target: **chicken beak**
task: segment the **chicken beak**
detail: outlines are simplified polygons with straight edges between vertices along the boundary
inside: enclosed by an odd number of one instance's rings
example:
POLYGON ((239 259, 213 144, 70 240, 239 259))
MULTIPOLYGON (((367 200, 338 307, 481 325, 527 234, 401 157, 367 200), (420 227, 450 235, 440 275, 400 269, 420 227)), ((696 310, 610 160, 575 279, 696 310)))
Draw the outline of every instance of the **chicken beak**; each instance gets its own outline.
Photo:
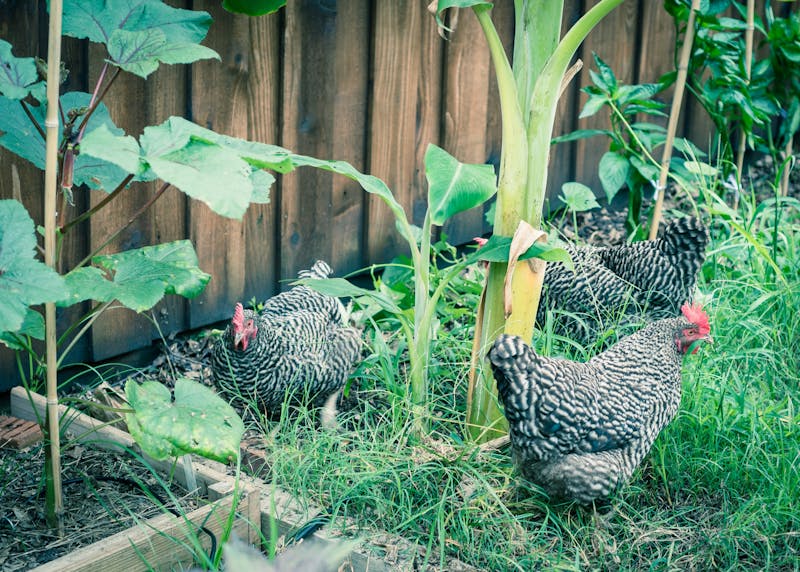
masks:
POLYGON ((242 332, 236 332, 234 335, 234 349, 238 349, 241 345, 241 349, 245 349, 244 338, 244 333, 242 332))

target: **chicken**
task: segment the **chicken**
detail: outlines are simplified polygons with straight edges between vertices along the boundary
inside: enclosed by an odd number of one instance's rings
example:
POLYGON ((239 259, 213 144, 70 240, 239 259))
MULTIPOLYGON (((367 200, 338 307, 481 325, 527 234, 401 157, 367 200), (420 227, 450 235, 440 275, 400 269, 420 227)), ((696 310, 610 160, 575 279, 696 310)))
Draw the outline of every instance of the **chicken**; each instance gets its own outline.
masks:
MULTIPOLYGON (((260 313, 244 309, 241 303, 236 304, 232 320, 215 346, 212 358, 212 371, 215 383, 221 394, 238 404, 251 403, 268 412, 278 412, 288 395, 295 399, 308 399, 317 406, 330 398, 334 399, 347 380, 361 351, 361 337, 359 331, 345 325, 344 309, 338 299, 315 291, 303 284, 268 299, 260 313)), ((317 261, 310 270, 300 271, 300 278, 326 279, 333 272, 325 262, 317 261)))
POLYGON ((541 328, 546 322, 547 313, 552 311, 554 332, 585 343, 590 343, 609 326, 614 326, 626 317, 639 317, 647 321, 677 316, 682 303, 691 300, 698 272, 705 258, 705 249, 709 239, 707 230, 699 219, 691 217, 676 220, 668 225, 660 239, 610 247, 566 247, 575 265, 574 272, 561 263, 551 263, 546 267, 543 291, 536 319, 541 328))
POLYGON ((495 341, 489 357, 508 425, 514 459, 523 476, 542 487, 551 497, 573 500, 586 504, 606 498, 628 479, 650 449, 659 432, 672 420, 678 408, 681 396, 681 364, 685 352, 698 350, 692 342, 711 339, 708 316, 700 306, 684 304, 681 316, 653 322, 585 363, 539 356, 520 337, 504 335, 495 341))

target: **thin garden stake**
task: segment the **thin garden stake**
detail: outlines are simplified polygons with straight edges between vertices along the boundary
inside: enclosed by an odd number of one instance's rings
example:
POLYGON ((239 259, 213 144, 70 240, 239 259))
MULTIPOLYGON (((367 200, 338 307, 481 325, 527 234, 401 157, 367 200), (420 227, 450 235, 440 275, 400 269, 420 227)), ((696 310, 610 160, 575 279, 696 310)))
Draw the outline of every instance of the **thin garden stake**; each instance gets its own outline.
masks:
MULTIPOLYGON (((59 120, 58 116, 59 102, 62 14, 62 0, 51 0, 49 22, 47 84, 46 146, 44 238, 45 254, 45 264, 56 270, 56 200, 59 130, 59 120)), ((48 484, 46 511, 48 524, 58 529, 59 534, 63 534, 63 501, 61 480, 58 398, 57 389, 57 363, 56 320, 55 303, 45 303, 47 412, 50 472, 47 476, 48 484)))
MULTIPOLYGON (((753 46, 754 22, 755 0, 748 0, 747 5, 747 25, 745 33, 745 81, 749 84, 751 76, 753 46)), ((742 180, 744 156, 746 148, 746 134, 743 126, 740 130, 740 136, 738 144, 736 166, 737 164, 737 187, 733 202, 733 210, 738 209, 739 198, 742 185, 742 180)))
POLYGON ((700 0, 693 0, 687 24, 686 33, 680 56, 674 94, 669 117, 666 140, 664 146, 658 185, 656 190, 657 194, 652 221, 649 232, 649 239, 654 240, 657 235, 662 215, 663 203, 675 135, 686 82, 689 61, 694 37, 696 13, 700 7, 700 0))

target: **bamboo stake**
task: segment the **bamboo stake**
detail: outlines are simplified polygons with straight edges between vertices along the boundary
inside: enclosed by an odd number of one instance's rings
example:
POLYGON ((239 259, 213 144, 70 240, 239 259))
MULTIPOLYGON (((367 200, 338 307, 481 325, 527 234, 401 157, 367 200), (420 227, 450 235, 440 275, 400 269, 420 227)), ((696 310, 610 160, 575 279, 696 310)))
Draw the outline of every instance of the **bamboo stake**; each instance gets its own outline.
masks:
MULTIPOLYGON (((749 84, 751 76, 753 47, 754 25, 755 0, 748 0, 747 5, 747 25, 745 33, 745 80, 749 84)), ((742 184, 743 164, 746 147, 746 135, 743 127, 740 130, 740 136, 738 144, 736 166, 737 164, 737 187, 733 202, 733 209, 737 211, 742 184)))
POLYGON ((696 13, 700 7, 700 0, 693 0, 687 24, 686 33, 680 56, 675 87, 675 92, 671 107, 666 139, 664 147, 658 184, 656 202, 654 209, 652 221, 649 232, 649 239, 653 240, 656 238, 662 215, 664 193, 666 186, 675 135, 687 77, 688 65, 694 37, 696 13))
MULTIPOLYGON (((56 201, 59 125, 58 113, 59 105, 59 83, 61 52, 62 0, 51 0, 49 24, 47 86, 46 145, 44 245, 45 249, 45 264, 56 270, 56 201)), ((57 385, 57 353, 55 304, 51 302, 45 305, 46 334, 47 396, 48 445, 50 456, 50 475, 48 475, 48 497, 46 505, 47 519, 49 525, 58 529, 59 534, 63 534, 63 502, 61 478, 59 420, 57 385)))

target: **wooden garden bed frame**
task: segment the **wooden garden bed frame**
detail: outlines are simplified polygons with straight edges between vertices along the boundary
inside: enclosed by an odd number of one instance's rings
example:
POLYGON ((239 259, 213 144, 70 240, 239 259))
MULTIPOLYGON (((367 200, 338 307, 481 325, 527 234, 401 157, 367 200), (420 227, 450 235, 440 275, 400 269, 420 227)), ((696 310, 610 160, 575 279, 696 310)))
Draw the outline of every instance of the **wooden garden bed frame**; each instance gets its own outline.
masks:
MULTIPOLYGON (((145 561, 155 570, 169 570, 192 564, 192 553, 179 542, 197 535, 207 549, 211 542, 207 535, 195 532, 201 524, 219 537, 233 503, 234 478, 213 467, 216 463, 194 457, 191 466, 197 490, 210 503, 181 517, 166 514, 155 517, 114 535, 35 568, 32 572, 134 572, 150 570, 145 561)), ((251 544, 259 545, 262 540, 271 541, 271 530, 276 529, 279 537, 301 525, 320 512, 318 508, 300 501, 278 487, 242 473, 240 477, 240 497, 233 534, 251 544)), ((415 569, 414 561, 419 553, 419 547, 400 537, 383 533, 368 532, 369 538, 359 541, 339 569, 354 572, 383 572, 415 569)), ((108 450, 140 450, 130 434, 64 405, 59 405, 59 413, 66 428, 80 442, 108 450)), ((11 414, 17 417, 34 421, 44 416, 46 401, 41 395, 16 387, 11 391, 11 414)), ((151 466, 163 473, 172 473, 180 485, 190 491, 192 476, 175 467, 173 462, 147 459, 151 466)), ((323 529, 311 535, 315 542, 329 543, 341 540, 342 526, 332 530, 323 529)), ((359 530, 353 519, 347 519, 344 527, 348 533, 359 530)), ((450 560, 459 570, 468 571, 475 569, 463 563, 450 560)), ((248 452, 244 450, 243 465, 247 463, 248 452)))

